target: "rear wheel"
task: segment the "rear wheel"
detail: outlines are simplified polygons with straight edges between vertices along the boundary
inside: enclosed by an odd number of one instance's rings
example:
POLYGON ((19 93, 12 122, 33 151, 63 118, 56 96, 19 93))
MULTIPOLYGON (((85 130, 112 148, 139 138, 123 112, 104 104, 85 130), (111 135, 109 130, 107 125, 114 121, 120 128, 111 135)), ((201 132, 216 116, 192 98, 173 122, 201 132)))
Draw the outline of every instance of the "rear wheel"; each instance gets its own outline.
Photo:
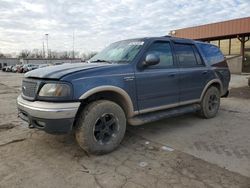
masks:
POLYGON ((103 100, 99 100, 101 101, 96 101, 90 104, 83 109, 81 113, 79 118, 76 123, 77 128, 76 131, 76 139, 81 148, 90 153, 98 154, 102 154, 110 152, 117 148, 122 140, 124 136, 126 129, 126 118, 123 109, 117 104, 111 101, 103 100))
POLYGON ((209 87, 211 88, 208 88, 201 102, 201 106, 200 115, 204 118, 211 118, 215 117, 219 109, 220 105, 220 93, 219 89, 213 86, 209 87))

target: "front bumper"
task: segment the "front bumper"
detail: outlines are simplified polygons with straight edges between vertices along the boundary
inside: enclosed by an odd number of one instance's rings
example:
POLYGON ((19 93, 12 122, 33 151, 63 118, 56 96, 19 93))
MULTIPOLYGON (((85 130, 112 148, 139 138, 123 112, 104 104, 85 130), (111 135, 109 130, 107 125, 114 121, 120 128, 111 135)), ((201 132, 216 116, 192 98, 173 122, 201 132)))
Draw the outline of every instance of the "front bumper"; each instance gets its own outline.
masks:
POLYGON ((80 102, 72 102, 56 103, 50 102, 34 101, 34 102, 23 99, 22 96, 18 96, 17 100, 18 116, 25 121, 29 123, 29 127, 34 127, 43 130, 48 133, 55 134, 60 134, 70 132, 72 129, 75 117, 77 112, 80 105, 80 102))

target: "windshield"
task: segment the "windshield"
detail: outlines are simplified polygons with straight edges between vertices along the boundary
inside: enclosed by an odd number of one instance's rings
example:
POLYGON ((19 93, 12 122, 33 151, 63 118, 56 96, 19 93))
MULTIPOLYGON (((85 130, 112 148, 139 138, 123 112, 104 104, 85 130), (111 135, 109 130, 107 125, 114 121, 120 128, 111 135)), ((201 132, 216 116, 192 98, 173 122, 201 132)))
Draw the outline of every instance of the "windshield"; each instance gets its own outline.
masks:
POLYGON ((98 62, 117 63, 128 63, 132 61, 133 60, 140 50, 144 42, 143 41, 135 40, 126 40, 128 41, 124 41, 116 42, 110 45, 104 49, 99 53, 93 57, 89 60, 91 63, 94 62, 98 62))

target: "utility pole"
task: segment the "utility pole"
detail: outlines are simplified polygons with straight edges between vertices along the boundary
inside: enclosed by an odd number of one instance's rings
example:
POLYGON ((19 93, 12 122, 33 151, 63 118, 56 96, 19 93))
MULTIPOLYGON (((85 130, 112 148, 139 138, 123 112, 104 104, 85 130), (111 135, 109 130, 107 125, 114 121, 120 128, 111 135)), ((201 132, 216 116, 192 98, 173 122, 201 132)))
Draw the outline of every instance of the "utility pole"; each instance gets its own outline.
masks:
POLYGON ((73 31, 73 45, 72 49, 73 47, 72 52, 72 56, 74 60, 75 53, 74 55, 74 50, 75 46, 74 48, 75 42, 75 31, 73 31))
POLYGON ((42 57, 45 58, 45 53, 44 44, 44 40, 43 43, 41 44, 43 44, 42 57))
POLYGON ((45 34, 45 38, 47 43, 47 58, 49 58, 49 49, 48 42, 49 34, 45 34))

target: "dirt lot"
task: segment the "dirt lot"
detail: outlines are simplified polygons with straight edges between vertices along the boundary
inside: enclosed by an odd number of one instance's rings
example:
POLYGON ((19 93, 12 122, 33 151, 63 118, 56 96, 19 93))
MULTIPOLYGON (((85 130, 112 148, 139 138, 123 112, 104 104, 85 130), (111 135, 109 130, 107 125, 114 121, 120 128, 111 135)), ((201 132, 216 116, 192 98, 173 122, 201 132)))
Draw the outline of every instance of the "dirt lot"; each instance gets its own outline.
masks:
POLYGON ((20 74, 4 73, 0 72, 0 187, 98 187, 193 187, 250 187, 250 128, 249 124, 250 106, 249 96, 244 92, 249 92, 245 86, 245 77, 234 76, 232 82, 232 93, 230 97, 222 100, 221 109, 217 117, 211 120, 200 119, 193 115, 187 115, 182 117, 169 119, 138 127, 129 127, 124 140, 118 150, 110 154, 102 156, 89 156, 77 146, 73 134, 60 136, 50 135, 40 131, 27 128, 27 124, 17 119, 15 100, 19 93, 22 75, 20 74))

